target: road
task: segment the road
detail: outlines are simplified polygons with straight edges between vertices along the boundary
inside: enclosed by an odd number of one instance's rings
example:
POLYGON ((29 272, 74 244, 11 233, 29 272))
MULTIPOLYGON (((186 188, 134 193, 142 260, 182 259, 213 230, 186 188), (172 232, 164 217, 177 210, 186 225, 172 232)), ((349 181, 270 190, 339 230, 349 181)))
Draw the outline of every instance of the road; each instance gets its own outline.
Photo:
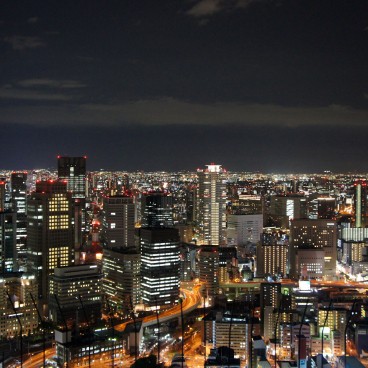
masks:
MULTIPOLYGON (((188 288, 181 288, 181 291, 184 296, 182 307, 183 309, 183 314, 189 313, 195 309, 201 304, 200 285, 195 285, 191 290, 188 288)), ((159 316, 160 322, 164 322, 175 318, 179 318, 181 314, 181 308, 179 304, 162 312, 159 316)), ((33 368, 41 366, 43 363, 43 353, 38 353, 23 362, 23 368, 33 368)), ((99 357, 100 356, 94 356, 91 366, 96 367, 111 366, 111 359, 99 357)), ((125 358, 120 361, 120 358, 116 358, 115 363, 120 367, 130 367, 133 361, 132 358, 125 358)), ((143 327, 147 327, 156 323, 156 314, 143 318, 143 327)), ((127 324, 133 322, 131 321, 114 326, 117 331, 124 331, 127 324)), ((56 353, 54 348, 46 350, 46 359, 52 358, 56 353)), ((75 366, 88 366, 88 361, 86 361, 84 365, 81 363, 75 366)))
MULTIPOLYGON (((183 315, 191 312, 201 305, 200 285, 195 285, 192 290, 185 288, 181 288, 182 293, 185 295, 182 305, 183 311, 183 315)), ((171 319, 180 318, 181 313, 181 309, 180 304, 166 310, 159 314, 159 319, 160 323, 165 322, 171 319)), ((142 326, 145 327, 156 324, 157 319, 155 314, 136 321, 142 321, 142 326)), ((133 321, 129 321, 115 326, 115 329, 119 331, 124 331, 127 325, 133 321)))

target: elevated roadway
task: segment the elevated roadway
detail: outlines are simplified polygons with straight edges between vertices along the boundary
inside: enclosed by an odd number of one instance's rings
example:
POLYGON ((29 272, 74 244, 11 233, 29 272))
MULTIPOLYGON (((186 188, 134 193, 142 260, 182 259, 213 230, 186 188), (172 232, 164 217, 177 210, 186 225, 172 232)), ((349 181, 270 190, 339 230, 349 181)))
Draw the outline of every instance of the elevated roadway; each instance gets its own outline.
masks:
MULTIPOLYGON (((187 314, 191 312, 197 308, 201 305, 200 285, 195 285, 192 290, 181 288, 181 290, 184 295, 182 303, 183 314, 187 314)), ((159 319, 160 323, 169 321, 176 318, 180 318, 181 314, 181 308, 180 304, 166 310, 159 314, 159 319)), ((137 323, 138 321, 142 322, 142 328, 157 324, 156 314, 154 314, 141 319, 137 319, 137 323)), ((133 321, 129 321, 115 326, 115 329, 119 331, 124 331, 128 323, 129 325, 133 321)))

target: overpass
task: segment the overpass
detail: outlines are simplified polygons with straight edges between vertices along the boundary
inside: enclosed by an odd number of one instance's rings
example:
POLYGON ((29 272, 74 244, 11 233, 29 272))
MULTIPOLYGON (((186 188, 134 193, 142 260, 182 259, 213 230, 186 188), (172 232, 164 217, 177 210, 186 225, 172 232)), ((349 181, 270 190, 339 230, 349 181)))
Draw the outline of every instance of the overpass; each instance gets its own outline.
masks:
MULTIPOLYGON (((182 304, 183 314, 187 314, 193 311, 201 305, 200 285, 195 285, 192 291, 188 289, 181 288, 182 293, 184 294, 184 298, 182 304)), ((181 309, 180 304, 164 311, 159 315, 159 319, 160 323, 164 322, 181 317, 181 309)), ((143 328, 151 326, 156 324, 157 322, 156 314, 153 314, 142 319, 138 319, 137 322, 139 321, 142 322, 142 326, 143 328)), ((132 323, 132 320, 115 326, 116 331, 124 331, 127 325, 128 324, 132 323)))

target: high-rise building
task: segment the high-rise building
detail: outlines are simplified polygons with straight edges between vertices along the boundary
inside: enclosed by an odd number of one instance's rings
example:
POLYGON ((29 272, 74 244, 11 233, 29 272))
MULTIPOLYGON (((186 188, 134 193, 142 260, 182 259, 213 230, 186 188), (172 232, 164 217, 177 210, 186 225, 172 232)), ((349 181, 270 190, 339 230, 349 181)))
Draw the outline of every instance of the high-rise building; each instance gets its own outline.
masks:
POLYGON ((154 192, 152 193, 148 193, 143 195, 141 199, 142 225, 142 227, 173 227, 173 200, 172 196, 166 193, 158 192, 154 192))
POLYGON ((82 236, 86 229, 87 224, 86 211, 86 156, 80 157, 76 157, 58 156, 58 178, 67 182, 67 190, 70 192, 74 202, 74 215, 73 213, 74 221, 74 244, 75 250, 78 250, 82 244, 83 240, 82 236))
POLYGON ((229 244, 242 246, 248 243, 252 243, 256 244, 260 241, 260 237, 263 230, 263 214, 240 215, 236 214, 229 214, 227 217, 227 243, 229 244))
MULTIPOLYGON (((292 219, 299 219, 307 217, 307 202, 305 197, 300 195, 289 195, 285 196, 279 195, 271 196, 271 199, 269 211, 270 215, 280 216, 281 217, 285 217, 289 223, 292 219)), ((285 225, 289 225, 287 222, 285 225)))
POLYGON ((0 273, 10 272, 14 270, 14 265, 16 261, 17 257, 16 244, 16 214, 10 210, 0 212, 0 273))
POLYGON ((0 212, 3 212, 5 208, 5 204, 6 186, 6 181, 1 179, 0 179, 0 212))
POLYGON ((337 248, 337 225, 335 221, 328 219, 320 219, 316 220, 308 219, 300 219, 291 221, 290 235, 291 239, 290 254, 289 253, 290 261, 290 275, 293 277, 298 277, 298 272, 296 259, 298 247, 304 248, 307 246, 310 248, 319 249, 324 251, 324 265, 325 275, 331 276, 336 274, 337 248))
POLYGON ((140 277, 140 255, 134 248, 126 249, 122 248, 118 249, 109 249, 105 248, 103 256, 103 290, 111 306, 118 312, 126 313, 133 307, 140 303, 141 298, 140 277))
POLYGON ((367 222, 368 213, 367 190, 367 183, 364 181, 359 180, 354 183, 355 191, 354 203, 355 223, 355 227, 359 228, 361 227, 365 227, 365 226, 367 222))
POLYGON ((205 303, 209 305, 214 305, 215 297, 218 293, 219 285, 219 251, 218 247, 206 245, 202 245, 199 251, 198 263, 199 277, 200 282, 203 287, 202 294, 205 299, 205 303))
POLYGON ((27 256, 30 267, 33 273, 37 275, 39 286, 39 297, 43 303, 47 303, 49 291, 49 277, 53 274, 55 267, 71 266, 74 262, 73 223, 73 206, 70 192, 67 191, 67 183, 60 181, 47 180, 49 181, 40 181, 36 183, 36 191, 30 194, 28 201, 28 219, 27 234, 28 232, 27 244, 28 252, 27 256))
POLYGON ((134 237, 135 225, 135 205, 131 196, 122 196, 118 195, 116 196, 107 196, 103 197, 103 210, 102 233, 102 243, 105 248, 116 249, 133 247, 135 241, 134 237))
POLYGON ((263 277, 267 275, 272 276, 286 275, 288 272, 288 252, 289 248, 288 239, 278 234, 271 234, 263 233, 261 237, 261 242, 257 246, 256 269, 257 277, 263 277))
POLYGON ((222 179, 223 171, 221 165, 210 164, 212 165, 207 165, 207 169, 197 171, 198 181, 196 220, 198 231, 198 244, 203 245, 213 245, 217 246, 226 244, 225 230, 226 228, 226 187, 222 179))
POLYGON ((141 283, 142 299, 144 304, 151 308, 160 307, 166 307, 178 303, 180 283, 179 235, 177 229, 161 227, 163 228, 142 228, 139 230, 140 236, 141 258, 141 283))
POLYGON ((27 200, 27 172, 15 172, 11 174, 11 193, 12 209, 16 214, 16 220, 17 224, 16 233, 16 242, 17 254, 18 258, 22 258, 26 256, 27 227, 27 212, 26 208, 27 200))
POLYGON ((58 179, 67 181, 67 190, 72 193, 72 198, 76 198, 85 199, 86 197, 86 156, 82 157, 66 157, 58 156, 58 179))
POLYGON ((55 268, 52 276, 50 277, 49 310, 50 319, 59 325, 63 324, 64 318, 67 324, 72 326, 77 323, 86 323, 90 325, 97 322, 101 318, 102 300, 102 274, 97 265, 93 264, 87 264, 83 265, 77 265, 55 268), (55 294, 59 300, 57 302, 55 298, 55 294), (85 313, 86 313, 88 320, 86 320, 85 313), (58 302, 60 306, 59 310, 58 302))
POLYGON ((262 328, 262 333, 269 337, 273 336, 274 332, 275 312, 279 307, 281 308, 280 302, 281 296, 281 284, 278 282, 262 282, 260 286, 260 300, 262 328))
POLYGON ((0 276, 0 338, 3 339, 13 338, 20 335, 21 329, 18 320, 19 317, 22 327, 22 331, 24 335, 32 334, 38 327, 38 320, 37 311, 33 304, 31 294, 36 300, 38 286, 34 275, 20 272, 11 272, 0 276), (16 314, 8 298, 10 297, 17 312, 16 314))

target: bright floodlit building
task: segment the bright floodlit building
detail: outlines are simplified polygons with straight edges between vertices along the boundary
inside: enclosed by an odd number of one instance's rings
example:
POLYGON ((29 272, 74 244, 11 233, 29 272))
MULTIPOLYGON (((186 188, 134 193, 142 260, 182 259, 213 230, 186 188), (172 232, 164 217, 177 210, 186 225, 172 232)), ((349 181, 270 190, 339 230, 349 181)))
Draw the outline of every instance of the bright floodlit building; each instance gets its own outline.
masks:
POLYGON ((197 171, 198 179, 197 204, 196 219, 198 231, 198 244, 216 245, 217 246, 225 244, 226 215, 225 211, 226 207, 226 187, 223 178, 223 170, 221 165, 210 164, 212 165, 206 165, 207 169, 197 171))

